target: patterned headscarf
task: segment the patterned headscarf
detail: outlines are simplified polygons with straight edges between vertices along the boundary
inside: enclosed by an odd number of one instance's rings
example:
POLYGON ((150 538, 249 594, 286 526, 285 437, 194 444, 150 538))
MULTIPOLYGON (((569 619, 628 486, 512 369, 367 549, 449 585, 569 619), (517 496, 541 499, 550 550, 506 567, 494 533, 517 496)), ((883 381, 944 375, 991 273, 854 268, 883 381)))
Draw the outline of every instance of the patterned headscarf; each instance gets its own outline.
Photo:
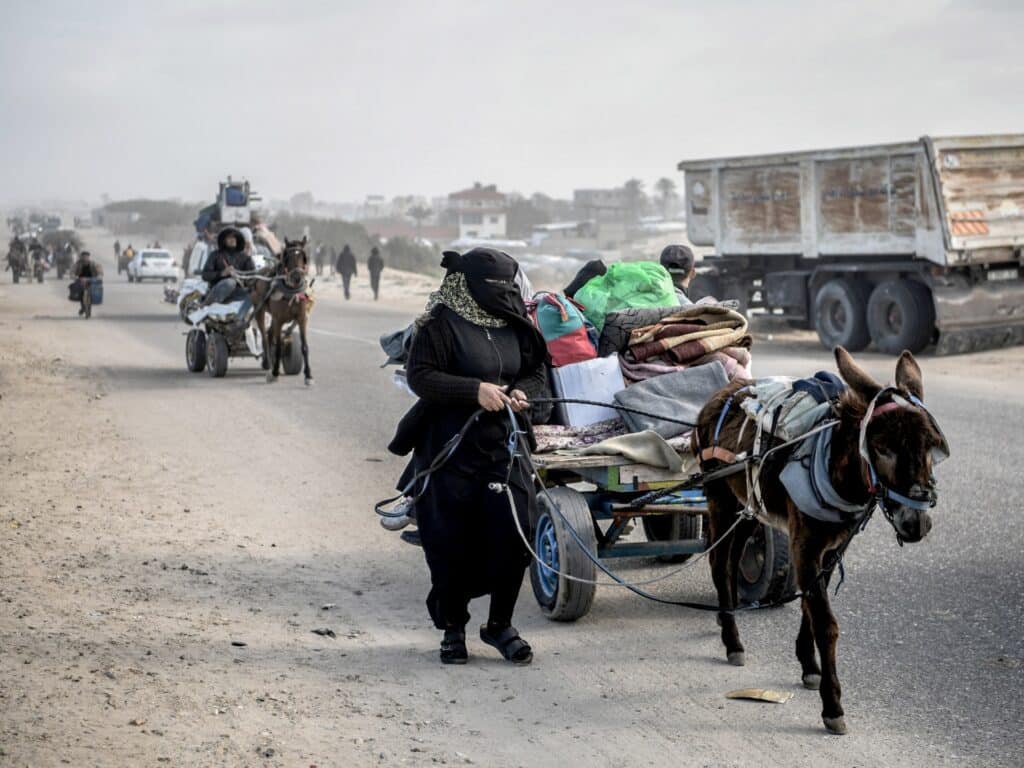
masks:
POLYGON ((503 319, 490 314, 480 307, 469 291, 465 274, 461 272, 452 272, 445 276, 438 290, 430 294, 425 311, 430 312, 437 306, 442 304, 467 321, 479 326, 489 328, 501 328, 507 326, 507 321, 503 319))

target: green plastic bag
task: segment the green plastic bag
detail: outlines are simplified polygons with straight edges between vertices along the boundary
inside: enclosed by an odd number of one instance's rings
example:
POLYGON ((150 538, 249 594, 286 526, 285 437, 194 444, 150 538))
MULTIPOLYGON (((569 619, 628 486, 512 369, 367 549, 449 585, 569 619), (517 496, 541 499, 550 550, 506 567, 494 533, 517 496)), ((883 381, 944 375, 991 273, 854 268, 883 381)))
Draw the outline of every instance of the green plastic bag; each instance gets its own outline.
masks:
POLYGON ((676 307, 679 303, 671 277, 665 268, 656 262, 639 262, 621 262, 610 264, 605 275, 589 280, 575 295, 575 300, 584 307, 583 314, 600 332, 603 328, 606 314, 630 307, 676 307))

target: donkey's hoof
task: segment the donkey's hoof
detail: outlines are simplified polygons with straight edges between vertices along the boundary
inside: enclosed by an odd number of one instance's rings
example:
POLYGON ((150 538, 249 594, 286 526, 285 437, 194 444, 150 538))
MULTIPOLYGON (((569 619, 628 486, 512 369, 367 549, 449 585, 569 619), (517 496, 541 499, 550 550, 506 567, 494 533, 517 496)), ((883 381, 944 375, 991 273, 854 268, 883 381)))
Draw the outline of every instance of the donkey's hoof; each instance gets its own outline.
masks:
POLYGON ((745 653, 741 651, 739 652, 731 652, 727 654, 727 659, 730 664, 734 666, 745 666, 745 653))
POLYGON ((314 386, 314 379, 312 378, 306 378, 304 382, 306 386, 310 387, 314 386))
POLYGON ((821 674, 805 674, 802 678, 804 688, 811 690, 819 690, 821 682, 821 674))
POLYGON ((844 716, 840 716, 835 718, 823 717, 823 722, 827 730, 832 733, 838 735, 845 735, 848 731, 844 716))
POLYGON ((272 374, 273 373, 268 371, 266 375, 266 379, 267 383, 276 383, 277 381, 277 377, 276 377, 272 374))

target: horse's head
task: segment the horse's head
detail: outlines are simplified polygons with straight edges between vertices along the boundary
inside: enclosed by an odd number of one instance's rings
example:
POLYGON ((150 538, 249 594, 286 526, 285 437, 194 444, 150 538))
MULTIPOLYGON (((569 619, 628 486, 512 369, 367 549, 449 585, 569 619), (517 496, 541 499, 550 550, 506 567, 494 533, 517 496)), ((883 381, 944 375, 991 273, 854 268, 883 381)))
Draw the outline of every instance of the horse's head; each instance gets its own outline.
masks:
POLYGON ((287 287, 294 289, 300 288, 303 284, 308 271, 309 260, 306 250, 308 239, 304 236, 301 240, 290 240, 286 238, 284 248, 280 260, 280 271, 284 276, 284 281, 287 287))
POLYGON ((867 483, 894 529, 900 542, 918 542, 926 536, 932 525, 929 511, 938 501, 933 466, 948 456, 950 448, 936 421, 925 407, 921 371, 911 352, 904 351, 897 362, 894 386, 883 387, 855 363, 847 351, 839 346, 835 351, 839 372, 850 388, 849 401, 853 411, 859 415, 859 452, 867 483))

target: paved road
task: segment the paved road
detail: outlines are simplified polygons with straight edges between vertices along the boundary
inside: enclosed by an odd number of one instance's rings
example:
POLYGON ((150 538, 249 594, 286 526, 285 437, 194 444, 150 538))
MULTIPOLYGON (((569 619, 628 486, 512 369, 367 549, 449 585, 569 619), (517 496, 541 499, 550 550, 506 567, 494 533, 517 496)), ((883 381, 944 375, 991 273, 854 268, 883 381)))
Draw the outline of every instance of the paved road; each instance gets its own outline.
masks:
MULTIPOLYGON (((851 735, 842 741, 821 736, 817 696, 798 690, 799 671, 792 652, 799 617, 794 607, 745 615, 740 622, 749 662, 742 671, 726 666, 712 617, 652 604, 610 588, 600 588, 592 613, 574 626, 554 625, 543 620, 526 586, 518 613, 519 628, 534 642, 543 674, 532 678, 536 703, 500 705, 494 715, 528 717, 541 700, 560 719, 538 726, 549 737, 565 728, 563 744, 601 764, 631 764, 631 755, 652 763, 685 755, 714 766, 729 750, 705 753, 699 743, 726 744, 748 731, 753 742, 737 752, 736 764, 749 764, 751 749, 764 749, 765 763, 786 759, 797 765, 863 765, 885 760, 915 765, 1024 765, 1022 686, 1024 682, 1024 568, 1022 564, 1024 505, 1024 398, 1017 389, 1024 367, 1021 349, 962 357, 923 359, 926 398, 950 440, 954 457, 938 469, 941 497, 934 530, 925 542, 900 548, 883 519, 875 520, 847 555, 847 580, 834 604, 841 625, 840 670, 851 735), (772 709, 709 699, 710 693, 743 686, 763 686, 798 692, 792 703, 772 709)), ((274 409, 281 424, 300 426, 316 449, 337 452, 337 522, 374 536, 367 501, 387 495, 403 463, 383 450, 395 424, 411 401, 389 383, 375 338, 408 322, 408 310, 324 300, 316 308, 311 350, 316 387, 306 390, 298 376, 268 387, 255 361, 233 361, 225 381, 185 372, 183 335, 173 307, 160 302, 160 285, 131 286, 110 275, 106 303, 97 310, 88 330, 130 350, 140 344, 150 351, 142 366, 110 349, 102 364, 113 393, 122 388, 178 399, 186 409, 191 392, 204 398, 215 392, 226 406, 259 401, 274 409)), ((381 531, 366 550, 374 573, 386 575, 388 598, 374 604, 372 620, 413 644, 429 644, 403 663, 432 665, 433 637, 420 606, 427 574, 418 550, 400 545, 381 531)), ((832 366, 828 355, 804 334, 759 341, 754 351, 758 374, 804 374, 832 366)), ((36 321, 58 333, 81 332, 69 324, 74 305, 61 301, 62 286, 27 287, 41 297, 36 321)), ((710 578, 702 565, 660 590, 686 599, 711 600, 710 578)), ((866 354, 858 359, 881 380, 891 379, 893 362, 866 354)), ((656 573, 650 562, 616 563, 633 578, 656 573)), ((513 740, 508 751, 516 753, 515 738, 539 729, 484 731, 513 740)), ((210 423, 228 424, 221 413, 210 423)))

